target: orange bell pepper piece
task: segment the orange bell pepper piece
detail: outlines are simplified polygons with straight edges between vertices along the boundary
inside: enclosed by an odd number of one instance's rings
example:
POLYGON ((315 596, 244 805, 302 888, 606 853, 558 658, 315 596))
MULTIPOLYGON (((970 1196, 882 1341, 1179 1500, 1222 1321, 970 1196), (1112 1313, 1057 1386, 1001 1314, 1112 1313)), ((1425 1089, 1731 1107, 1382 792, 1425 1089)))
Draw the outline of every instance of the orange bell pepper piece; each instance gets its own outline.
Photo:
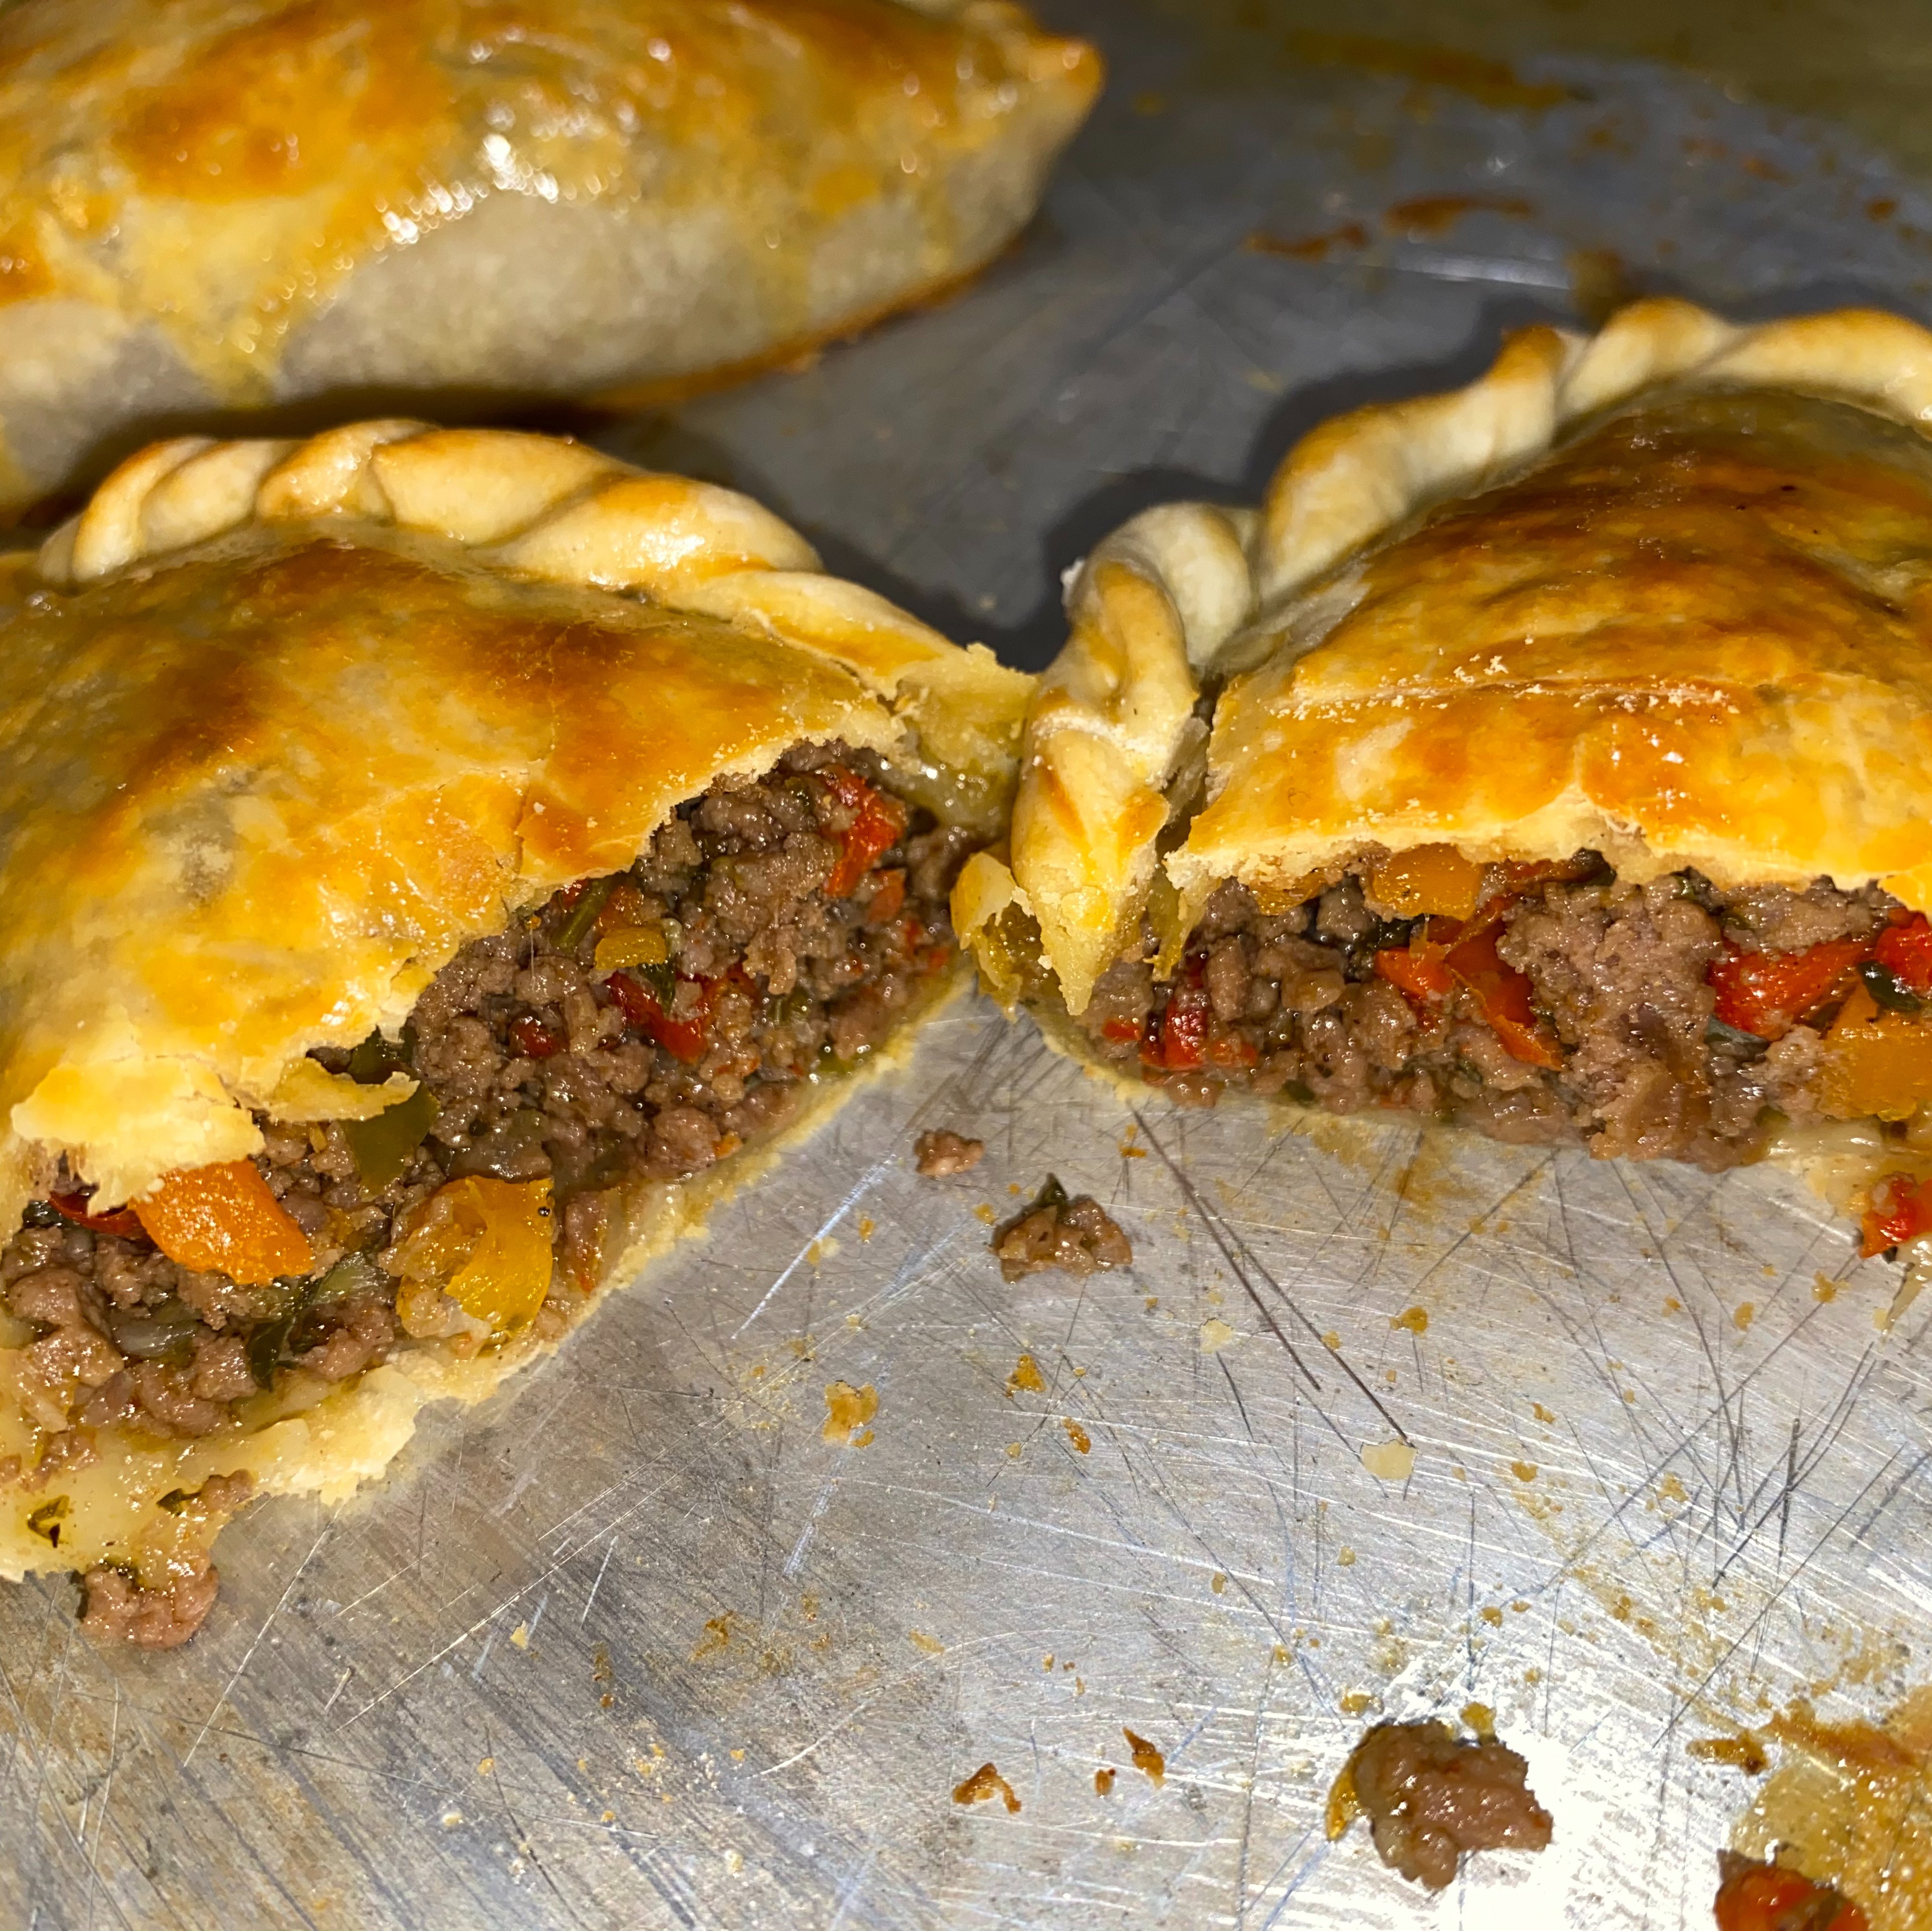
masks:
POLYGON ((552 1183, 549 1180, 518 1183, 468 1175, 448 1182, 414 1210, 398 1252, 405 1279, 434 1282, 457 1301, 466 1312, 501 1336, 524 1325, 542 1307, 550 1285, 554 1267, 552 1183))
POLYGON ((1372 868, 1370 879, 1370 895, 1396 917, 1439 914, 1463 921, 1473 917, 1478 907, 1484 880, 1484 868, 1448 843, 1416 846, 1394 854, 1372 868))
POLYGON ((132 1203, 133 1210, 148 1236, 164 1255, 194 1272, 221 1273, 240 1285, 261 1285, 278 1277, 302 1277, 313 1270, 313 1256, 306 1235, 280 1205, 251 1161, 242 1160, 171 1172, 149 1195, 132 1203))
POLYGON ((1446 961, 1451 946, 1418 933, 1408 946, 1384 948, 1375 953, 1374 964, 1377 974, 1396 987, 1412 1000, 1429 1004, 1446 998, 1454 988, 1455 979, 1446 961))
POLYGON ((1855 985, 1825 1038, 1815 1090, 1820 1108, 1828 1117, 1849 1120, 1873 1117, 1890 1122, 1906 1119, 1932 1096, 1932 1027, 1922 1019, 1882 1012, 1862 984, 1855 985))

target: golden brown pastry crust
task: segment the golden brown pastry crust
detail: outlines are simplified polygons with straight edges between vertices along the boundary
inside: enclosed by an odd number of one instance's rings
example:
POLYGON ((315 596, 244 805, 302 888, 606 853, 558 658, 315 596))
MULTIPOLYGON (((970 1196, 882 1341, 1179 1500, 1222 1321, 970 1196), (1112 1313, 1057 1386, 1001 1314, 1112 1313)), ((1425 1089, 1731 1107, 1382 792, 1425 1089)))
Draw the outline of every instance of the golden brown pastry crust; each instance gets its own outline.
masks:
POLYGON ((888 0, 23 0, 0 21, 0 508, 30 500, 116 428, 188 409, 261 405, 334 391, 568 395, 656 385, 798 350, 950 283, 991 259, 1030 215, 1053 160, 1092 103, 1100 70, 1090 47, 1040 34, 1018 7, 991 0, 915 8, 888 0))
MULTIPOLYGON (((1932 426, 1932 334, 1894 316, 1856 310, 1738 328, 1684 303, 1640 303, 1588 340, 1541 328, 1514 337, 1488 376, 1454 394, 1359 411, 1312 431, 1282 463, 1244 555, 1215 553, 1213 602, 1240 612, 1196 678, 1220 681, 1204 806, 1165 865, 1184 922, 1222 878, 1297 897, 1362 848, 1451 841, 1478 859, 1557 859, 1594 846, 1636 878, 1694 865, 1720 883, 1879 882, 1912 907, 1932 906, 1932 831, 1923 778, 1932 750, 1932 604, 1924 586, 1932 544, 1932 472, 1814 441, 1797 424, 1754 454, 1716 434, 1658 459, 1633 435, 1592 473, 1588 449, 1542 461, 1565 433, 1606 412, 1708 394, 1784 391, 1834 400, 1922 430, 1932 426)), ((1154 848, 1143 819, 1130 852, 1108 850, 1082 829, 1138 796, 1120 775, 1095 775, 1075 816, 1058 808, 1053 745, 1068 720, 1040 715, 1049 692, 1076 690, 1103 660, 1126 661, 1172 629, 1155 599, 1116 600, 1117 636, 1078 622, 1030 720, 1007 890, 1030 905, 1070 1011, 1083 1010, 1096 972, 1138 939, 1154 848), (1052 903, 1060 879, 1082 865, 1090 872, 1094 928, 1071 943, 1052 903)), ((963 884, 955 920, 967 931, 1000 896, 986 859, 963 884)), ((1180 584, 1158 568, 1148 580, 1178 610, 1180 584)), ((1142 792, 1165 775, 1151 754, 1133 778, 1142 792)))
MULTIPOLYGON (((10 1227, 63 1153, 109 1205, 174 1169, 245 1156, 262 1144, 254 1110, 296 1121, 368 1111, 378 1088, 349 1093, 305 1054, 400 1024, 424 984, 464 945, 574 879, 626 866, 673 809, 725 773, 762 772, 794 743, 837 737, 879 751, 941 817, 990 835, 1005 814, 1028 678, 948 641, 859 586, 826 577, 799 535, 748 499, 714 486, 638 472, 576 443, 392 421, 356 424, 300 444, 176 440, 134 457, 38 552, 0 559, 1 883, 18 908, 0 964, 0 1216, 10 1227)), ((484 1394, 539 1345, 528 1336, 476 1361, 418 1348, 296 1415, 265 1396, 261 1416, 190 1444, 103 1438, 98 1462, 58 1483, 72 1504, 58 1551, 27 1529, 37 1441, 0 1363, 0 1449, 30 1471, 18 1508, 0 1510, 0 1573, 76 1564, 182 1534, 153 1513, 159 1495, 246 1467, 262 1491, 345 1490, 387 1462, 426 1399, 484 1394)), ((612 1280, 700 1220, 707 1204, 770 1156, 767 1150, 690 1183, 632 1189, 612 1280)))

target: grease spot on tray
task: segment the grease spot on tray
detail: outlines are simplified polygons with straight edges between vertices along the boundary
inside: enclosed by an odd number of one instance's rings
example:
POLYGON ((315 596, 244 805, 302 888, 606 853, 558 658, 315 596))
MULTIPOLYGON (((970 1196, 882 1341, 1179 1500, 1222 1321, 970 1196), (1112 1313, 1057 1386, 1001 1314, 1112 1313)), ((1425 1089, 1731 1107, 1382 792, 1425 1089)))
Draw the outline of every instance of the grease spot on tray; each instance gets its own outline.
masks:
POLYGON ((1536 212, 1532 204, 1522 197, 1513 196, 1480 196, 1455 193, 1415 197, 1390 205, 1382 217, 1385 227, 1414 240, 1444 235, 1466 215, 1487 211, 1520 219, 1528 219, 1536 212))
POLYGON ((1420 1306, 1409 1307, 1400 1315, 1390 1317, 1390 1325, 1392 1329, 1406 1330, 1418 1336, 1425 1333, 1429 1327, 1430 1318, 1426 1310, 1420 1306))
POLYGON ((735 1612, 727 1611, 719 1616, 708 1619, 704 1626, 704 1633, 690 1654, 692 1660, 697 1661, 725 1649, 732 1640, 734 1624, 737 1620, 735 1612))
POLYGON ((1022 1807, 1020 1799, 990 1760, 956 1786, 952 1791, 952 1801, 961 1805, 974 1805, 998 1796, 1003 1801, 1008 1813, 1018 1813, 1022 1807))
POLYGON ((1063 1418, 1061 1425, 1067 1435, 1070 1444, 1077 1453, 1085 1456, 1090 1451, 1091 1444, 1090 1438, 1085 1429, 1071 1417, 1063 1418))
POLYGON ((1111 1795, 1114 1784, 1116 1773, 1111 1767, 1103 1767, 1095 1770, 1094 1778, 1094 1786, 1096 1793, 1103 1797, 1111 1795))
POLYGON ((1406 1480, 1414 1471, 1415 1451, 1408 1443, 1397 1441, 1369 1444, 1360 1450, 1360 1459, 1364 1467, 1371 1475, 1384 1482, 1399 1483, 1406 1480))

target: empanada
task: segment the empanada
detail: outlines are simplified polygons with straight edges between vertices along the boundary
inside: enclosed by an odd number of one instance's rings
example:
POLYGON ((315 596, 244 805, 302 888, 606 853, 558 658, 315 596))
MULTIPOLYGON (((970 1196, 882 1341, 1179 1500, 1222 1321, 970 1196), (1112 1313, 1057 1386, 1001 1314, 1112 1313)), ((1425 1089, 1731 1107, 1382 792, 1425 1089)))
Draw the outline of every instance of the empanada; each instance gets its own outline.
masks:
POLYGON ((385 1467, 431 1398, 481 1399, 706 1210, 957 979, 946 895, 960 862, 1004 821, 1028 679, 820 569, 800 536, 748 499, 542 437, 376 421, 295 444, 181 439, 134 457, 43 547, 0 564, 0 873, 13 910, 0 968, 0 1216, 13 1235, 0 1257, 0 1572, 82 1568, 98 1627, 178 1641, 208 1606, 208 1537, 248 1492, 342 1493, 385 1467))
POLYGON ((466 408, 612 391, 635 402, 693 378, 785 358, 945 287, 986 263, 1030 218, 1052 163, 1095 97, 1100 62, 1084 43, 1047 37, 1002 0, 20 0, 0 23, 0 511, 56 487, 77 465, 206 413, 350 394, 466 408))
POLYGON ((955 918, 1001 997, 1034 998, 1090 1056, 1198 1102, 1242 1087, 1347 1112, 1387 1108, 1470 1124, 1507 1140, 1582 1142, 1600 1156, 1675 1156, 1716 1170, 1773 1152, 1807 1156, 1831 1192, 1864 1213, 1868 1252, 1916 1237, 1932 1216, 1932 335, 1892 315, 1856 310, 1740 328, 1679 301, 1628 308, 1592 340, 1541 327, 1514 336, 1488 376, 1456 393, 1359 411, 1315 430, 1289 454, 1258 513, 1183 504, 1143 514, 1101 545, 1070 586, 1071 638, 1032 702, 1007 866, 976 856, 955 894, 955 918))

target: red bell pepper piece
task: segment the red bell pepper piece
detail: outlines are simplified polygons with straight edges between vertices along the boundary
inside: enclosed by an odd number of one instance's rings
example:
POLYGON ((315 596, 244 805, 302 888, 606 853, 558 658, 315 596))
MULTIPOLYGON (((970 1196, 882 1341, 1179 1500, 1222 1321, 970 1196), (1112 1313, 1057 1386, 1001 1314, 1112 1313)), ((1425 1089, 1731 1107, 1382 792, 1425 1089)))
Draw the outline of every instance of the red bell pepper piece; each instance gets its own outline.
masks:
POLYGON ((1166 1070, 1184 1070, 1202 1064, 1212 1016, 1211 1003, 1204 986, 1204 963, 1196 958, 1186 960, 1172 988, 1165 1010, 1157 1018, 1150 1014, 1148 1038, 1141 1049, 1143 1063, 1166 1070))
POLYGON ((612 973, 604 983, 631 1024, 683 1064, 694 1064, 703 1058, 709 1048, 708 1024, 712 996, 709 982, 680 978, 678 983, 698 985, 701 992, 695 1018, 680 1018, 667 1012, 653 991, 626 972, 612 973))
POLYGON ((535 1014, 526 1012, 512 1019, 507 1029, 510 1042, 519 1054, 532 1059, 542 1059, 554 1056, 568 1045, 568 1037, 548 1026, 535 1014))
POLYGON ((49 1202, 64 1219, 93 1231, 128 1239, 146 1240, 146 1231, 132 1207, 126 1207, 97 1215, 87 1210, 91 1194, 77 1193, 50 1193, 49 1202))
POLYGON ((1880 1180, 1872 1188, 1862 1219, 1863 1255, 1869 1258, 1932 1230, 1932 1185, 1902 1175, 1891 1175, 1880 1180))
POLYGON ((906 808, 842 766, 831 766, 820 773, 838 801, 855 813, 852 823, 841 837, 841 853, 826 886, 829 894, 834 898, 849 896, 878 859, 896 844, 904 831, 908 817, 906 808))
POLYGON ((1714 1906, 1717 1931, 1791 1931, 1800 1926, 1814 1931, 1868 1931, 1868 1921, 1862 1909, 1825 1885, 1816 1885, 1799 1873, 1772 1864, 1744 1864, 1731 1870, 1718 1892, 1714 1906))
POLYGON ((1130 1042, 1142 1036, 1142 1027, 1133 1021, 1120 1018, 1112 1018, 1102 1022, 1101 1030, 1104 1038, 1118 1043, 1130 1042))
POLYGON ((1443 961, 1448 970, 1469 993, 1483 1021, 1490 1027, 1510 1056, 1526 1063, 1554 1070, 1563 1065, 1563 1050, 1552 1027, 1534 1010, 1528 978, 1502 960, 1497 949, 1498 924, 1487 919, 1458 940, 1443 961))
POLYGON ((1874 943, 1873 956, 1905 988, 1921 997, 1932 996, 1932 925, 1922 913, 1912 913, 1880 931, 1874 943))
POLYGON ((1830 941, 1793 953, 1748 953, 1732 948, 1707 970, 1706 980, 1717 994, 1715 1016, 1722 1024, 1767 1040, 1776 1040, 1844 987, 1858 964, 1873 954, 1871 942, 1850 939, 1830 941))

